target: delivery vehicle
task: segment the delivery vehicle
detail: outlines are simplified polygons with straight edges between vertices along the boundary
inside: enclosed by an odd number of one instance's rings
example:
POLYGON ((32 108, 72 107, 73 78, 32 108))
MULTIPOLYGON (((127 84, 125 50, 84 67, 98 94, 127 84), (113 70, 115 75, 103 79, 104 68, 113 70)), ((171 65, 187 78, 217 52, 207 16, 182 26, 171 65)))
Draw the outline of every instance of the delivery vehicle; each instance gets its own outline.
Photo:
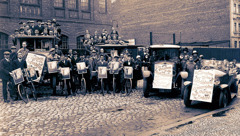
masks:
POLYGON ((149 49, 150 56, 149 67, 144 69, 143 70, 143 93, 144 97, 148 97, 150 92, 154 90, 160 92, 173 92, 180 93, 181 83, 181 76, 179 76, 180 68, 179 52, 180 46, 176 45, 172 45, 162 44, 160 45, 151 45, 149 49))
MULTIPOLYGON (((185 106, 187 107, 191 106, 193 100, 194 101, 198 101, 212 103, 213 108, 219 108, 226 107, 232 99, 236 94, 238 90, 239 75, 237 75, 237 67, 230 63, 225 62, 220 60, 206 60, 206 59, 201 61, 202 68, 198 70, 194 70, 194 74, 193 81, 185 81, 184 84, 184 92, 183 97, 185 106)), ((184 71, 185 72, 181 72, 181 75, 183 79, 187 79, 188 73, 184 71)))

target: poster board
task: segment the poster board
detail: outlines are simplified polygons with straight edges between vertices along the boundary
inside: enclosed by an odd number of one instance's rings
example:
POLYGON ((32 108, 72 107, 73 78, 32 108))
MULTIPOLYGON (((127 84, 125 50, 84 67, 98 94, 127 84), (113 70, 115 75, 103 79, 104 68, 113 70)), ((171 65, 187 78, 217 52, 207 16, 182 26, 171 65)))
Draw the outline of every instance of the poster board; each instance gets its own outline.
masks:
POLYGON ((125 66, 124 69, 124 78, 127 79, 132 79, 133 77, 133 68, 128 66, 125 66))
POLYGON ((120 63, 118 62, 111 62, 109 66, 110 68, 110 69, 109 73, 112 74, 118 74, 119 72, 120 63))
POLYGON ((46 57, 44 56, 39 55, 32 53, 28 53, 26 60, 27 66, 29 68, 31 67, 35 69, 35 71, 38 71, 39 75, 39 77, 35 80, 33 81, 39 82, 42 75, 43 70, 45 62, 46 57))
POLYGON ((85 62, 78 62, 80 63, 76 63, 78 74, 82 74, 87 73, 86 65, 85 62))
POLYGON ((33 81, 37 80, 38 77, 37 76, 35 69, 33 67, 29 67, 31 68, 28 68, 25 70, 28 76, 27 79, 29 81, 33 81))
POLYGON ((53 62, 47 62, 48 68, 48 73, 57 73, 58 72, 57 63, 59 62, 55 61, 51 61, 53 62))
POLYGON ((170 64, 155 64, 154 71, 154 77, 153 84, 153 88, 160 89, 172 89, 172 84, 173 70, 173 66, 170 64))
POLYGON ((107 78, 107 67, 98 67, 98 78, 107 78))
POLYGON ((68 67, 64 67, 66 68, 61 68, 60 71, 61 76, 62 74, 62 79, 70 79, 70 68, 68 67))
POLYGON ((207 102, 211 103, 212 102, 213 90, 214 84, 215 74, 214 70, 194 70, 193 84, 192 87, 190 98, 190 100, 193 100, 207 102))
POLYGON ((110 53, 112 58, 115 58, 113 57, 118 55, 118 50, 111 50, 110 53))
POLYGON ((17 68, 19 69, 14 70, 10 73, 13 73, 11 75, 13 78, 14 84, 16 85, 21 83, 24 82, 24 78, 21 68, 17 68))

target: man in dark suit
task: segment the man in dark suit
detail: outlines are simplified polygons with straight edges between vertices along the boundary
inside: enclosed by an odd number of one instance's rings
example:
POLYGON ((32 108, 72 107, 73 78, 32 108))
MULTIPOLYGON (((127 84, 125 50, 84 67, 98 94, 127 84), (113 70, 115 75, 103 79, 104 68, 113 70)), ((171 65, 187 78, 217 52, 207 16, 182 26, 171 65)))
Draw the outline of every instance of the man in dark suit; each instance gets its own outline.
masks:
POLYGON ((13 70, 20 68, 23 70, 26 68, 27 68, 27 64, 25 60, 23 60, 23 56, 22 53, 18 53, 18 56, 17 54, 18 58, 17 59, 13 61, 12 66, 13 70))
MULTIPOLYGON (((104 55, 102 54, 100 55, 100 60, 97 62, 97 67, 96 68, 98 70, 98 67, 108 67, 108 62, 104 60, 104 55)), ((104 82, 104 86, 106 86, 107 92, 108 94, 112 94, 109 91, 108 81, 107 78, 106 79, 103 79, 103 82, 104 82)), ((99 71, 98 72, 99 72, 99 71)), ((100 81, 100 80, 99 81, 100 81)))
MULTIPOLYGON (((9 102, 7 94, 7 81, 8 83, 11 79, 10 73, 12 70, 10 59, 10 52, 6 51, 4 53, 4 60, 3 58, 0 62, 0 77, 2 80, 2 84, 3 98, 5 103, 8 103, 9 102)), ((10 96, 12 93, 13 92, 10 92, 10 96)))
MULTIPOLYGON (((72 65, 69 59, 68 58, 68 54, 65 54, 64 57, 65 58, 58 63, 59 67, 69 67, 71 71, 72 68, 72 65)), ((72 79, 67 79, 66 81, 68 93, 69 96, 71 94, 70 89, 70 85, 73 86, 72 81, 72 79)), ((73 94, 75 94, 75 90, 73 87, 72 90, 73 94)))
POLYGON ((12 46, 11 49, 10 59, 12 62, 18 58, 17 56, 16 47, 17 46, 12 46))
POLYGON ((43 33, 44 27, 42 25, 42 21, 41 20, 37 20, 37 25, 35 26, 35 30, 38 30, 39 31, 39 35, 41 35, 43 33))
MULTIPOLYGON (((72 58, 71 56, 71 60, 72 68, 73 68, 71 72, 71 78, 72 80, 77 78, 78 76, 80 82, 81 77, 80 79, 80 76, 78 74, 76 63, 80 62, 80 57, 78 57, 78 55, 76 51, 74 51, 73 54, 72 58)), ((72 82, 73 86, 72 87, 73 90, 76 90, 75 84, 76 86, 75 82, 77 80, 75 80, 73 81, 72 82)), ((73 93, 74 97, 76 95, 74 91, 73 93)))
MULTIPOLYGON (((97 61, 98 61, 97 57, 96 52, 97 51, 93 50, 90 57, 88 61, 89 65, 88 71, 90 74, 90 82, 92 83, 91 86, 93 86, 96 79, 97 78, 95 74, 94 76, 92 71, 96 71, 97 69, 96 65, 97 67, 97 61)), ((89 90, 89 93, 91 93, 91 91, 96 91, 94 90, 89 90)))

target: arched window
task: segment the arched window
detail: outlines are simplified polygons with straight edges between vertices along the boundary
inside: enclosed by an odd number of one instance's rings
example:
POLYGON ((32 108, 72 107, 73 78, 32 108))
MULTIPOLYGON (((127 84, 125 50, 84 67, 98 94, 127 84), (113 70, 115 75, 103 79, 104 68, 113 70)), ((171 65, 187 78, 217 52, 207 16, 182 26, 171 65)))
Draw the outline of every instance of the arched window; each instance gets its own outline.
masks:
POLYGON ((84 40, 84 35, 81 35, 77 37, 77 49, 83 49, 84 48, 83 44, 84 40))
POLYGON ((62 46, 61 44, 60 49, 68 49, 69 48, 68 45, 68 36, 64 35, 61 36, 62 42, 62 46))
POLYGON ((0 32, 0 49, 8 49, 8 35, 4 33, 0 32))

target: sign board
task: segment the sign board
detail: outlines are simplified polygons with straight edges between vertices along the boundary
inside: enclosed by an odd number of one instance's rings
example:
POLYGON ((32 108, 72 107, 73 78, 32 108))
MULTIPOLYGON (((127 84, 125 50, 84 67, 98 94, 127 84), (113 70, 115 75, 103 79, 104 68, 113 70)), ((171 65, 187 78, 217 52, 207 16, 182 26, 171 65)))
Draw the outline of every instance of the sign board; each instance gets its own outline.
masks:
POLYGON ((98 78, 107 78, 107 67, 98 67, 98 78))
POLYGON ((28 76, 27 80, 29 81, 33 81, 37 80, 38 77, 37 76, 36 72, 34 68, 30 67, 31 68, 28 68, 27 67, 26 72, 28 76))
POLYGON ((133 68, 128 66, 125 66, 124 69, 124 78, 127 79, 132 79, 133 77, 133 68))
POLYGON ((113 57, 118 55, 118 50, 111 50, 110 53, 112 58, 115 58, 113 57))
POLYGON ((44 56, 39 55, 31 53, 28 53, 26 60, 27 66, 29 68, 31 67, 35 69, 35 71, 38 71, 39 75, 39 77, 34 81, 39 82, 40 79, 42 74, 45 62, 46 57, 44 56))
POLYGON ((55 61, 51 61, 53 62, 47 62, 48 68, 48 73, 57 73, 58 72, 57 63, 59 62, 55 61))
POLYGON ((87 72, 86 66, 85 62, 79 62, 81 63, 76 63, 77 67, 78 74, 88 73, 87 72))
POLYGON ((62 74, 62 79, 70 79, 70 68, 68 67, 64 67, 66 68, 61 68, 60 71, 61 76, 62 74))
POLYGON ((190 98, 190 100, 195 100, 200 101, 207 102, 211 103, 212 102, 213 90, 214 85, 215 73, 213 70, 194 70, 193 84, 192 87, 190 98))
POLYGON ((119 72, 120 63, 118 62, 110 62, 110 66, 109 64, 110 69, 109 73, 112 74, 118 74, 119 72))
POLYGON ((21 68, 17 68, 19 69, 14 70, 10 73, 12 73, 11 77, 12 75, 15 85, 16 85, 25 81, 24 80, 23 74, 21 68))
POLYGON ((172 89, 172 81, 173 73, 173 69, 172 65, 168 64, 155 64, 154 74, 153 87, 153 88, 160 89, 172 89))

